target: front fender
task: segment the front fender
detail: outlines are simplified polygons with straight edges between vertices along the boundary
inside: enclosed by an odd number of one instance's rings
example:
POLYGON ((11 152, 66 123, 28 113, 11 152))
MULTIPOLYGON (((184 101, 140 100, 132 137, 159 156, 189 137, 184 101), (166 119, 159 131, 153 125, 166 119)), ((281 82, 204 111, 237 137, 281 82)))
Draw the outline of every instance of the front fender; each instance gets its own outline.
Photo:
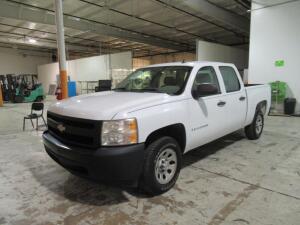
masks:
POLYGON ((145 142, 147 138, 152 132, 164 127, 175 124, 180 123, 187 127, 188 125, 188 103, 187 99, 182 99, 184 100, 179 100, 174 102, 158 105, 130 112, 117 114, 113 119, 132 118, 136 118, 138 123, 138 136, 139 143, 145 142))

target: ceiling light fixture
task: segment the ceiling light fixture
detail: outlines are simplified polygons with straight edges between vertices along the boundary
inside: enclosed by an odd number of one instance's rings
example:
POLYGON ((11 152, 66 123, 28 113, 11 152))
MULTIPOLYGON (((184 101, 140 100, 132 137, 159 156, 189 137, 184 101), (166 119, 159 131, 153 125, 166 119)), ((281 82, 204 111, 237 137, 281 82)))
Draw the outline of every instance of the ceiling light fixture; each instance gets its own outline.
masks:
POLYGON ((37 42, 38 41, 32 38, 29 38, 28 41, 29 43, 33 44, 37 42))

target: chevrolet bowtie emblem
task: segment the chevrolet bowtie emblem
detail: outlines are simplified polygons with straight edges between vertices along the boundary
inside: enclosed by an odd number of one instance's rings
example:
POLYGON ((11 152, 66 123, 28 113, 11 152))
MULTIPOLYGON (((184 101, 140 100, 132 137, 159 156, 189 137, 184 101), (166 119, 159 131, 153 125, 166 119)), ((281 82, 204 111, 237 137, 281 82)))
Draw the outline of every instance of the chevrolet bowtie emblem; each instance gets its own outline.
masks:
POLYGON ((63 124, 59 124, 58 126, 57 124, 57 128, 60 132, 64 132, 66 129, 66 128, 63 124))

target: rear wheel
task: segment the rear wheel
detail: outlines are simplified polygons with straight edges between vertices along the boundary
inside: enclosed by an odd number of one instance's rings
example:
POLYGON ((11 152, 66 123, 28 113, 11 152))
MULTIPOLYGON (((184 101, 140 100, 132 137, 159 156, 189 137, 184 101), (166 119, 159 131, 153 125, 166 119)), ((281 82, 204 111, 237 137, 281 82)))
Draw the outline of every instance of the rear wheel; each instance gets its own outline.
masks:
POLYGON ((144 169, 141 181, 141 186, 143 190, 152 195, 160 194, 167 191, 173 187, 179 175, 181 167, 182 154, 179 145, 176 140, 170 137, 161 137, 149 145, 146 150, 146 155, 145 160, 144 169))
POLYGON ((258 111, 257 111, 251 124, 245 127, 245 133, 248 139, 253 140, 259 139, 262 133, 264 125, 264 118, 263 114, 260 110, 258 111))

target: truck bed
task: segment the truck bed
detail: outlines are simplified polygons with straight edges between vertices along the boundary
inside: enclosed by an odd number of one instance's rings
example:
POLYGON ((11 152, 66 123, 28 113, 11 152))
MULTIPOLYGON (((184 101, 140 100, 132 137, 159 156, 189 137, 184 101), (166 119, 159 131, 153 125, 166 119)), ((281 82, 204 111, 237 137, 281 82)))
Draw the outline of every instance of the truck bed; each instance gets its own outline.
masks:
POLYGON ((247 114, 245 123, 247 125, 251 123, 255 114, 257 104, 258 104, 263 101, 265 101, 267 105, 266 106, 266 111, 264 112, 265 114, 268 110, 270 106, 271 98, 271 90, 270 85, 266 84, 247 84, 243 86, 245 86, 245 89, 248 101, 247 114))
POLYGON ((244 84, 245 87, 250 87, 254 86, 265 85, 263 84, 244 84))

